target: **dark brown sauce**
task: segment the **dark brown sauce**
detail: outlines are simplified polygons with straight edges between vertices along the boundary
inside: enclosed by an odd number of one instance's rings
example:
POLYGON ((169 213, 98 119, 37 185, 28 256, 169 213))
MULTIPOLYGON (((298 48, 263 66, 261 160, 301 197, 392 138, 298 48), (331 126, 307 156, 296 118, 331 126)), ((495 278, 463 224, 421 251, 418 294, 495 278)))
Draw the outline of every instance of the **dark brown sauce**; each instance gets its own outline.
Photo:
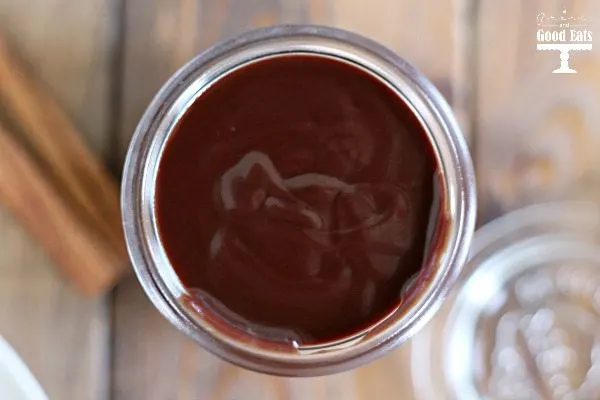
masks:
POLYGON ((333 59, 307 55, 290 55, 263 60, 242 68, 220 79, 194 102, 171 134, 160 160, 156 189, 156 212, 161 241, 176 272, 189 293, 186 297, 200 310, 210 304, 227 322, 260 337, 292 338, 304 344, 320 343, 348 336, 378 321, 402 304, 401 288, 426 265, 427 234, 438 237, 445 224, 440 212, 439 193, 443 193, 433 149, 420 123, 401 98, 384 84, 358 68, 333 59))

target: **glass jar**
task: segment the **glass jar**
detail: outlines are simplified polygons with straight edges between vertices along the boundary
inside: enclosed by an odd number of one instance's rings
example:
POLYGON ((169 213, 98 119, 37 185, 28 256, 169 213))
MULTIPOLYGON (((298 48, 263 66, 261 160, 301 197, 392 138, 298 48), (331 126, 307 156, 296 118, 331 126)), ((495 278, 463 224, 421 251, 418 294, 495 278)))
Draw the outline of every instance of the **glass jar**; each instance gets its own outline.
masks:
POLYGON ((600 241, 600 209, 593 203, 572 203, 566 202, 534 205, 511 213, 489 223, 476 232, 470 258, 455 288, 438 314, 411 342, 411 361, 414 392, 418 399, 428 400, 447 399, 473 400, 478 399, 514 400, 521 399, 600 399, 600 241))
POLYGON ((473 231, 476 212, 474 173, 468 149, 449 106, 430 82, 398 56, 373 41, 349 32, 327 27, 305 26, 277 26, 249 32, 216 45, 196 57, 172 76, 155 97, 142 117, 131 142, 125 166, 122 190, 122 208, 127 244, 134 269, 143 288, 154 305, 173 325, 211 352, 228 361, 246 368, 272 374, 291 376, 310 376, 334 373, 359 366, 388 352, 412 336, 435 312, 458 275, 466 259, 473 231), (411 300, 387 318, 359 333, 337 341, 314 346, 297 346, 291 350, 268 344, 268 340, 258 340, 250 334, 234 335, 219 327, 219 323, 187 308, 180 298, 185 291, 166 255, 158 234, 154 204, 155 183, 162 150, 173 128, 189 106, 210 84, 234 69, 258 60, 283 54, 306 54, 332 57, 356 66, 388 85, 405 101, 423 125, 433 147, 445 193, 440 208, 448 219, 448 236, 436 253, 427 283, 419 286, 411 300))

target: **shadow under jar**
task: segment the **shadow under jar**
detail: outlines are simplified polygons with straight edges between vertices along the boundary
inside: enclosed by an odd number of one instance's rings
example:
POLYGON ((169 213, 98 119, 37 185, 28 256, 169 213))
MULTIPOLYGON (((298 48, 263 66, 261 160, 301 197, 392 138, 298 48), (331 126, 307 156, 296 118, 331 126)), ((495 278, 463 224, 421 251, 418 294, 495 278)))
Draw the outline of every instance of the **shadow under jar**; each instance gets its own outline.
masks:
POLYGON ((124 172, 122 203, 126 240, 135 271, 150 300, 169 321, 208 350, 233 363, 254 370, 278 375, 309 376, 328 374, 354 368, 388 352, 410 337, 431 318, 457 277, 466 258, 473 231, 476 205, 473 170, 468 150, 448 105, 434 87, 412 67, 388 50, 363 37, 338 29, 310 26, 279 26, 246 33, 209 49, 182 68, 164 86, 143 115, 131 143, 124 172))

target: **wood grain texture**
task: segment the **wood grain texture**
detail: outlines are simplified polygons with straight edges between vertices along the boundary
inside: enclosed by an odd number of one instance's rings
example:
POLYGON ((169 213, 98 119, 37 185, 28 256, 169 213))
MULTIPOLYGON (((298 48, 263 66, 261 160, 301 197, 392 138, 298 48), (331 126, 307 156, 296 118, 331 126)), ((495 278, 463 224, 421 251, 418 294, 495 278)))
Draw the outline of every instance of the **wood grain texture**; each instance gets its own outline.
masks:
MULTIPOLYGON (((23 357, 52 399, 105 399, 108 393, 108 345, 109 331, 107 309, 104 301, 86 300, 54 271, 51 262, 18 222, 4 208, 0 206, 0 332, 23 357)), ((4 37, 11 46, 19 49, 34 75, 46 84, 51 94, 75 121, 76 126, 86 134, 85 139, 94 151, 103 154, 108 151, 109 57, 111 34, 108 15, 112 4, 109 0, 93 0, 82 2, 75 0, 0 0, 0 26, 4 37)))
POLYGON ((542 1, 511 0, 501 2, 486 0, 481 2, 479 25, 477 113, 477 138, 475 155, 477 159, 481 216, 484 221, 526 204, 547 200, 573 199, 600 200, 600 86, 600 37, 594 35, 593 51, 571 52, 570 65, 579 73, 567 75, 551 74, 560 64, 559 51, 536 51, 537 16, 539 12, 559 16, 564 9, 573 16, 586 16, 592 33, 600 35, 600 3, 593 0, 555 1, 548 0, 542 1))
MULTIPOLYGON (((349 0, 127 0, 123 84, 121 143, 123 153, 139 118, 154 94, 170 74, 198 52, 221 38, 255 27, 283 22, 328 24, 355 31, 379 41, 392 48, 414 64, 440 85, 445 95, 456 104, 459 115, 467 121, 467 89, 464 85, 465 51, 460 29, 466 16, 465 2, 448 0, 373 0, 366 2, 349 0)), ((210 399, 222 400, 313 399, 347 400, 376 398, 381 399, 411 399, 407 345, 393 354, 361 369, 333 376, 314 379, 287 379, 270 377, 246 371, 218 360, 178 333, 153 308, 133 278, 118 287, 115 302, 115 340, 113 380, 113 398, 117 400, 210 399)))

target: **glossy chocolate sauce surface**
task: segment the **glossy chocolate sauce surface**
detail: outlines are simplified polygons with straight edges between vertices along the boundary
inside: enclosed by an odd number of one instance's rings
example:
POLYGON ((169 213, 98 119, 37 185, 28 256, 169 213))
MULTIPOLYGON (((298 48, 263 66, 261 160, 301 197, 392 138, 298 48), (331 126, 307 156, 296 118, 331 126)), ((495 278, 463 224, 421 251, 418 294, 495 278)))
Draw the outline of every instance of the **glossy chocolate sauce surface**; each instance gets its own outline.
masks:
POLYGON ((172 132, 160 160, 156 188, 156 213, 161 241, 178 276, 200 308, 206 299, 220 307, 222 317, 259 335, 291 337, 304 343, 318 343, 340 338, 364 329, 400 305, 402 287, 420 270, 424 262, 430 215, 435 215, 434 196, 441 185, 436 174, 437 167, 432 148, 421 125, 404 102, 388 87, 359 68, 321 56, 290 55, 258 61, 221 78, 195 101, 172 132))

